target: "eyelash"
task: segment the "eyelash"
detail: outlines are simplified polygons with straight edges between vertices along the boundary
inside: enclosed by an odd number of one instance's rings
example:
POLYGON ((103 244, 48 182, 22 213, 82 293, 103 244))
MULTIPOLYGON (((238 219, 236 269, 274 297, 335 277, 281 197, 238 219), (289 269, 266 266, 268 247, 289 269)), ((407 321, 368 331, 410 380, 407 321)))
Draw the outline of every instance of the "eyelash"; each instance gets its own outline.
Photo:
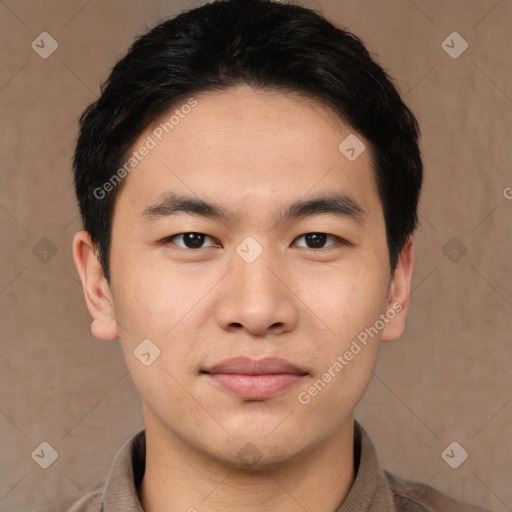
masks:
MULTIPOLYGON (((203 233, 195 232, 183 232, 185 233, 176 234, 165 238, 162 241, 163 244, 171 244, 176 245, 181 248, 187 250, 195 251, 213 246, 194 248, 190 248, 175 244, 172 240, 177 237, 181 237, 188 234, 202 235, 213 240, 213 237, 208 236, 203 233)), ((296 238, 296 239, 304 237, 308 235, 325 235, 334 239, 339 243, 343 245, 350 245, 347 241, 339 237, 327 233, 319 232, 308 232, 296 238)), ((336 245, 336 243, 331 244, 326 247, 317 248, 303 247, 301 248, 311 251, 318 251, 328 249, 336 245)))

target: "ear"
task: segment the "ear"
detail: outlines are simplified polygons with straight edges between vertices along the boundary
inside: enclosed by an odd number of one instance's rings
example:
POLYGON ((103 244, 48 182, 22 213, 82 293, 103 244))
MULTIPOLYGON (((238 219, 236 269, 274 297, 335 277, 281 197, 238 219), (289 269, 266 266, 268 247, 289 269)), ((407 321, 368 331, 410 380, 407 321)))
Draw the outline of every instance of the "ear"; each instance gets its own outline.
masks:
POLYGON ((118 337, 117 325, 114 314, 114 304, 109 285, 104 275, 103 270, 97 257, 89 233, 83 230, 76 233, 73 240, 73 258, 82 283, 87 307, 93 318, 91 326, 91 332, 96 338, 107 341, 113 340, 118 337))
POLYGON ((388 298, 387 311, 386 315, 389 320, 382 331, 381 342, 390 342, 400 337, 403 333, 405 329, 405 322, 410 300, 410 289, 414 264, 413 239, 412 234, 408 240, 400 255, 394 275, 390 284, 390 289, 388 298))

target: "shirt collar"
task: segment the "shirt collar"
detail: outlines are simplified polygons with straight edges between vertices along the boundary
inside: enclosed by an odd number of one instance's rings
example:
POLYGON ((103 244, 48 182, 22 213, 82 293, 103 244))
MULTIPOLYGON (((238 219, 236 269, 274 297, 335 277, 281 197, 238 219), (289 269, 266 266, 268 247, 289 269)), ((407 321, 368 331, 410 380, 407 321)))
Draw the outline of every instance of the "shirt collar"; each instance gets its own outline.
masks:
POLYGON ((393 495, 387 479, 383 471, 379 466, 376 450, 369 436, 362 426, 356 421, 354 421, 354 462, 356 475, 350 491, 341 505, 335 512, 349 512, 356 511, 379 512, 383 510, 390 512, 396 512, 393 495))
POLYGON ((146 442, 144 428, 130 438, 122 447, 115 456, 107 482, 102 495, 103 505, 102 512, 144 512, 139 499, 137 489, 144 474, 145 468, 146 442))
MULTIPOLYGON (((355 420, 354 425, 354 460, 356 476, 348 495, 336 512, 363 511, 371 512, 381 510, 395 511, 392 493, 384 474, 378 465, 377 454, 369 436, 360 424, 355 420)), ((146 448, 145 430, 143 429, 132 436, 122 447, 116 455, 103 493, 103 512, 144 512, 139 500, 137 489, 144 475, 146 448)))

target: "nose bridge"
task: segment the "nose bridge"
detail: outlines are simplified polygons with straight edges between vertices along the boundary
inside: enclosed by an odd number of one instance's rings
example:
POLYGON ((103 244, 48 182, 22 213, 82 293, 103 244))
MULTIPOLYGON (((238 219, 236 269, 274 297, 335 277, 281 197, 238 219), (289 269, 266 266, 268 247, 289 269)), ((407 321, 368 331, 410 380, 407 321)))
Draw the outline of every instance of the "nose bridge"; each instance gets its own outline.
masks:
POLYGON ((254 237, 250 236, 244 239, 236 248, 236 256, 233 257, 235 286, 235 291, 240 291, 242 295, 241 299, 246 296, 263 294, 263 297, 269 302, 277 299, 279 285, 279 281, 270 269, 273 268, 277 269, 281 266, 273 248, 269 245, 264 246, 257 241, 254 237))
POLYGON ((233 269, 225 283, 226 289, 217 311, 218 321, 225 328, 235 325, 244 327, 253 333, 261 333, 273 326, 274 329, 279 327, 286 330, 292 327, 296 321, 297 312, 293 303, 293 295, 283 282, 286 278, 282 276, 284 269, 274 249, 268 246, 264 247, 253 237, 248 237, 239 244, 233 257, 233 269))

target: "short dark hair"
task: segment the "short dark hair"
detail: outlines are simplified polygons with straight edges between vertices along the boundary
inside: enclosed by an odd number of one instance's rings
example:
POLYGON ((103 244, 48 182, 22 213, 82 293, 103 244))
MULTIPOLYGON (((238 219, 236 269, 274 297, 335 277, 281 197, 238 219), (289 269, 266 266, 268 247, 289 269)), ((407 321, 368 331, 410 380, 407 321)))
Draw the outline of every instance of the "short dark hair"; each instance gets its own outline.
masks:
POLYGON ((400 253, 418 223, 417 210, 422 183, 423 168, 418 142, 420 132, 416 118, 402 101, 388 74, 372 58, 361 40, 353 34, 336 27, 319 14, 301 6, 265 0, 219 0, 188 11, 163 22, 135 41, 126 56, 117 63, 101 89, 101 97, 84 111, 80 119, 80 130, 73 162, 75 187, 84 228, 90 235, 106 278, 110 282, 109 256, 115 200, 125 180, 114 186, 102 188, 120 169, 137 139, 148 127, 179 102, 202 92, 219 91, 240 85, 299 94, 316 100, 332 108, 351 128, 369 141, 376 181, 385 219, 391 275, 395 271, 400 253))

